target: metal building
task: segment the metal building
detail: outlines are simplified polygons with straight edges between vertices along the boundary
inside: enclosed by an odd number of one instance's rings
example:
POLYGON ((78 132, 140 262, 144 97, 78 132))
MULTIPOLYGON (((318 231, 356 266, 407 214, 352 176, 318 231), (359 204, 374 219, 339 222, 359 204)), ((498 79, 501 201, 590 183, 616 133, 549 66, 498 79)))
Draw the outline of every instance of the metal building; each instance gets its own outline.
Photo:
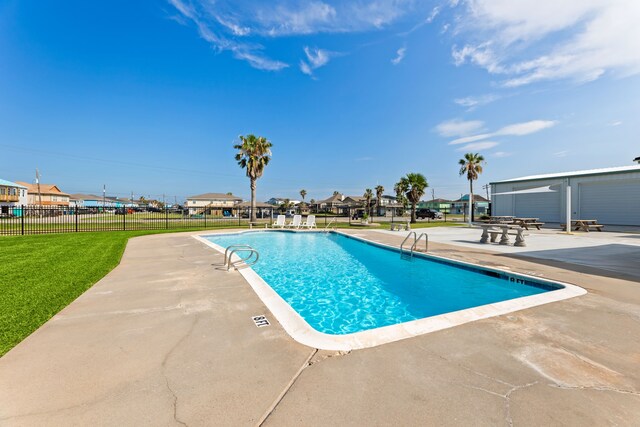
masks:
POLYGON ((537 217, 542 221, 559 223, 565 221, 569 198, 571 219, 594 219, 603 224, 640 226, 640 165, 628 166, 530 176, 494 182, 491 183, 492 215, 524 217, 537 217))

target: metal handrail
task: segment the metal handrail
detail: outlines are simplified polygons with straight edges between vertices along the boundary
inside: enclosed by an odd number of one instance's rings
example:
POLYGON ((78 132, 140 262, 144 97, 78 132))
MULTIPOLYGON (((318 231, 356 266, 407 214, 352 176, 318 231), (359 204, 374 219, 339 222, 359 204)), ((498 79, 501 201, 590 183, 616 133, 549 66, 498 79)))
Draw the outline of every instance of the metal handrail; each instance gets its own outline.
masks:
POLYGON ((407 240, 413 235, 414 237, 414 243, 417 238, 417 235, 415 231, 411 231, 405 238, 401 244, 400 249, 401 256, 404 252, 404 251, 403 247, 407 240))
POLYGON ((259 252, 255 249, 250 247, 248 248, 239 248, 231 250, 228 261, 226 267, 227 271, 232 267, 237 269, 237 265, 241 263, 245 263, 245 266, 250 266, 254 265, 258 262, 259 258, 259 252), (231 261, 232 257, 235 253, 240 251, 241 252, 250 252, 246 258, 241 258, 236 261, 231 261), (255 254, 255 260, 250 263, 246 262, 255 254))
MULTIPOLYGON (((328 231, 329 226, 333 223, 336 222, 336 218, 335 217, 326 225, 324 230, 327 231, 328 231)), ((335 231, 335 226, 333 228, 335 231)))
POLYGON ((428 234, 426 233, 421 233, 414 242, 411 248, 411 256, 413 256, 413 253, 418 243, 423 236, 425 237, 425 252, 428 252, 428 234))
POLYGON ((230 256, 228 257, 228 254, 231 249, 240 248, 244 248, 253 249, 252 247, 246 244, 235 244, 229 246, 225 249, 224 258, 224 265, 226 265, 228 261, 228 258, 230 259, 230 256))

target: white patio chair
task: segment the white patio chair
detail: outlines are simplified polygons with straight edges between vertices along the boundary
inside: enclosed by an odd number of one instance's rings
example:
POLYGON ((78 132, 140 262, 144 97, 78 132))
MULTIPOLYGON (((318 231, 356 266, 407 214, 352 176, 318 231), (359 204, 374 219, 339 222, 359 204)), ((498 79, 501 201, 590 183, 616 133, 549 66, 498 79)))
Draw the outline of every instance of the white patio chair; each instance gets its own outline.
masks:
POLYGON ((309 229, 313 228, 317 228, 316 226, 315 215, 308 215, 305 222, 301 224, 301 227, 305 227, 309 229))
POLYGON ((300 215, 294 215, 293 220, 288 224, 285 226, 292 228, 296 228, 296 229, 300 228, 302 221, 302 216, 300 215))
POLYGON ((285 215, 278 215, 276 220, 277 221, 272 224, 273 229, 274 228, 280 227, 278 228, 284 228, 285 226, 286 219, 285 215))

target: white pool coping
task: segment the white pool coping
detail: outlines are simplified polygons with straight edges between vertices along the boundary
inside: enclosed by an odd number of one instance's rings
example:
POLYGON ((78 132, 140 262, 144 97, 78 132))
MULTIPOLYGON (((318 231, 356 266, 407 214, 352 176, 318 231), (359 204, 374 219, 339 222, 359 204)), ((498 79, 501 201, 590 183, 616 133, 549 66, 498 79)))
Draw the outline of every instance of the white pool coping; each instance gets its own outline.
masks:
MULTIPOLYGON (((245 267, 238 270, 289 335, 298 342, 311 347, 323 350, 348 351, 373 347, 449 328, 478 320, 502 315, 525 309, 584 295, 588 291, 575 285, 480 265, 451 259, 430 254, 415 254, 419 257, 439 259, 447 262, 495 272, 556 286, 563 286, 563 288, 538 294, 470 308, 350 334, 335 335, 319 332, 312 327, 272 288, 251 267, 245 267)), ((250 232, 282 232, 274 230, 257 230, 229 231, 212 232, 193 236, 194 238, 219 252, 224 253, 226 249, 204 238, 217 234, 240 234, 250 232)), ((336 231, 331 231, 373 245, 398 251, 398 248, 336 231)))

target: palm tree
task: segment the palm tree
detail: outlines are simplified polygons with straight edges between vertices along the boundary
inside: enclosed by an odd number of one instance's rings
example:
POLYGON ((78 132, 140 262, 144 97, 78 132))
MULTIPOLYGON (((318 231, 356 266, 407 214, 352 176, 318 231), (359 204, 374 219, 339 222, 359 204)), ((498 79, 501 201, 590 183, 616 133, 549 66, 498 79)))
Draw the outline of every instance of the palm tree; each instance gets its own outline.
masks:
POLYGON ((250 179, 251 197, 251 215, 250 222, 256 222, 256 181, 263 175, 264 169, 268 164, 272 155, 271 151, 272 143, 262 136, 257 137, 252 134, 245 136, 240 135, 239 137, 241 144, 233 145, 238 151, 235 158, 241 168, 246 169, 246 176, 250 179))
POLYGON ((370 212, 371 200, 373 197, 373 192, 371 189, 367 188, 363 196, 365 198, 367 215, 370 216, 370 212))
POLYGON ((333 192, 333 196, 336 196, 340 194, 340 192, 336 190, 336 191, 333 192))
POLYGON ((469 212, 468 223, 470 227, 473 220, 473 214, 474 210, 473 207, 474 203, 473 186, 473 181, 478 179, 479 174, 483 172, 482 164, 486 162, 483 156, 477 153, 466 153, 463 159, 458 160, 461 167, 459 173, 461 176, 466 174, 470 186, 469 199, 469 212))
POLYGON ((300 193, 303 203, 304 201, 304 200, 307 194, 307 191, 305 189, 301 189, 303 190, 300 190, 299 195, 300 193))
POLYGON ((400 181, 396 184, 396 191, 404 195, 411 205, 411 223, 416 223, 416 206, 425 192, 425 190, 428 186, 428 183, 424 175, 417 173, 409 173, 404 177, 402 177, 400 181))
POLYGON ((380 204, 381 198, 385 190, 383 186, 378 184, 375 188, 376 194, 376 211, 377 215, 380 215, 380 204))

